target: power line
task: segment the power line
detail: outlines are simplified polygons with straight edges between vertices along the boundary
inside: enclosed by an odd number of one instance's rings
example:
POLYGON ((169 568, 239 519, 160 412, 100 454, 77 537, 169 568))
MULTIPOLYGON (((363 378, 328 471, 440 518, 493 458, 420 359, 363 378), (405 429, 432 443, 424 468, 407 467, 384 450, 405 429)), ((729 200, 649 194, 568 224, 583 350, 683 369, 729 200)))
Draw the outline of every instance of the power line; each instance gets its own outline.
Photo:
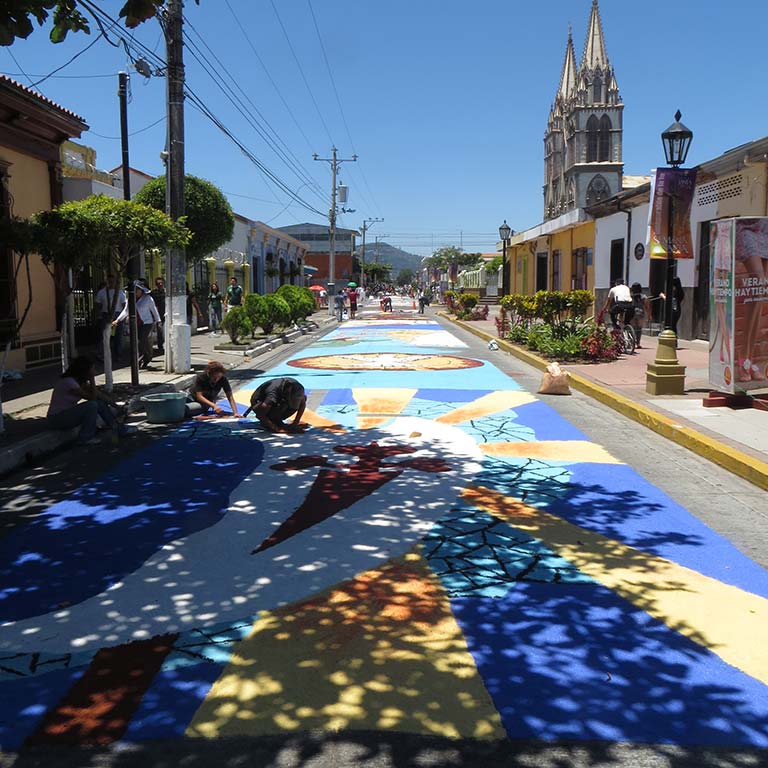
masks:
POLYGON ((63 64, 56 68, 52 72, 33 83, 31 87, 36 87, 43 82, 76 60, 80 56, 86 52, 102 38, 103 33, 101 33, 91 41, 88 45, 73 56, 63 64))
POLYGON ((38 74, 33 74, 27 75, 24 73, 8 72, 4 72, 1 74, 11 77, 23 75, 24 76, 32 78, 57 79, 87 79, 110 78, 115 78, 115 73, 83 75, 56 75, 50 74, 46 75, 38 74))
POLYGON ((336 145, 333 139, 316 100, 313 92, 308 82, 284 25, 275 5, 273 0, 269 1, 277 18, 295 62, 298 68, 302 78, 322 124, 332 145, 336 145))
MULTIPOLYGON (((140 129, 130 132, 127 136, 133 136, 144 132, 166 120, 166 115, 163 115, 162 117, 148 125, 140 129)), ((90 129, 89 132, 101 138, 113 140, 120 140, 122 136, 114 136, 104 135, 90 129)))
POLYGON ((22 75, 30 81, 30 85, 32 86, 34 85, 32 79, 24 70, 14 55, 9 46, 7 50, 17 67, 20 71, 22 75))
POLYGON ((188 45, 191 53, 194 57, 246 121, 252 126, 272 150, 298 178, 308 186, 312 187, 322 200, 323 195, 318 183, 303 169, 298 160, 248 95, 243 90, 226 67, 211 49, 200 34, 190 22, 185 20, 188 26, 211 54, 221 70, 228 76, 229 82, 211 64, 194 41, 188 39, 188 45), (254 120, 246 106, 233 90, 230 83, 234 83, 235 88, 240 92, 252 109, 259 116, 266 127, 262 126, 254 120), (275 139, 267 133, 267 129, 273 134, 275 139), (278 142, 286 149, 279 147, 278 142))

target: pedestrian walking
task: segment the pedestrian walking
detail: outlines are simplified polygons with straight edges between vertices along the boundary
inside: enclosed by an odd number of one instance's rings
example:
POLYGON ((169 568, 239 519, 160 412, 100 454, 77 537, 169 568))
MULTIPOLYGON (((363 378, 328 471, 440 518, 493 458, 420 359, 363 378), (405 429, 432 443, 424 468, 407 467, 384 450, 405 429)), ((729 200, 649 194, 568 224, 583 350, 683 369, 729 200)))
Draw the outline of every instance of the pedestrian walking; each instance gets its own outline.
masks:
POLYGON ((235 416, 238 416, 238 408, 234 399, 231 386, 226 376, 226 369, 221 362, 213 360, 208 362, 205 371, 197 374, 187 393, 187 397, 185 413, 187 417, 204 416, 210 415, 221 416, 224 412, 217 404, 219 393, 223 391, 235 416))
MULTIPOLYGON (((157 308, 148 288, 137 280, 134 284, 138 338, 139 367, 145 369, 149 367, 153 357, 153 351, 150 336, 153 329, 161 320, 157 308)), ((128 315, 128 307, 127 304, 120 316, 113 321, 113 326, 118 326, 128 315)))
POLYGON ((211 286, 208 297, 209 319, 209 326, 210 336, 218 331, 222 320, 222 310, 224 297, 220 290, 217 282, 213 282, 211 286))
POLYGON ((349 311, 351 319, 355 319, 357 310, 358 302, 358 296, 356 286, 352 285, 348 289, 347 294, 347 298, 349 302, 349 311))
POLYGON ((646 321, 646 318, 650 317, 650 304, 647 295, 642 292, 642 287, 640 283, 636 282, 631 285, 631 295, 634 309, 634 313, 631 322, 632 327, 634 331, 636 340, 636 348, 641 348, 641 340, 643 327, 646 321))
POLYGON ((232 306, 241 306, 243 298, 243 288, 240 286, 236 277, 232 277, 230 280, 230 284, 227 288, 224 301, 225 314, 232 306))
POLYGON ((300 421, 306 408, 306 395, 304 387, 295 379, 288 377, 283 377, 267 381, 260 385, 253 393, 251 397, 251 404, 244 414, 246 417, 252 410, 263 426, 271 432, 303 432, 309 425, 300 421), (293 421, 288 425, 284 422, 295 413, 293 421))
POLYGON ((165 331, 166 299, 165 281, 162 277, 155 278, 155 288, 152 290, 151 295, 157 309, 160 321, 156 326, 156 337, 158 353, 164 355, 165 331))
POLYGON ((67 369, 57 381, 54 386, 46 418, 49 427, 58 430, 80 427, 78 442, 87 445, 96 444, 100 442, 96 435, 99 418, 119 436, 135 433, 138 428, 119 423, 116 414, 117 410, 111 398, 98 390, 95 384, 95 371, 93 361, 84 355, 73 359, 67 369))

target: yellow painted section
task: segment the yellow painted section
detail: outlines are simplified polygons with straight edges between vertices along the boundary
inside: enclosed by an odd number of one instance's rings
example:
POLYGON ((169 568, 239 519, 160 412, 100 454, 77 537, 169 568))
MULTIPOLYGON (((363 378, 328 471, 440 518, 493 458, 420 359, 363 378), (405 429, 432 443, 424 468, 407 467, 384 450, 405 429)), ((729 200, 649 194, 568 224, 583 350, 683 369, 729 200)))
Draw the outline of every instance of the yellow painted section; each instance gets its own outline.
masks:
POLYGON ((189 737, 211 738, 296 733, 317 730, 363 729, 424 734, 453 738, 502 739, 505 735, 500 719, 487 692, 439 582, 420 555, 412 553, 345 582, 305 602, 261 614, 248 638, 237 645, 234 655, 196 713, 185 734, 189 737))
POLYGON ((408 344, 412 343, 417 339, 433 333, 435 332, 431 330, 392 330, 387 331, 387 335, 394 340, 401 341, 408 344))
POLYGON ((362 416, 358 418, 358 428, 363 430, 368 429, 372 429, 381 426, 391 418, 390 416, 382 416, 364 417, 362 416))
POLYGON ((466 501, 537 538, 580 570, 674 630, 713 652, 726 662, 764 683, 768 683, 768 600, 717 580, 658 556, 644 552, 579 526, 485 487, 470 486, 462 494, 466 501))
POLYGON ((352 396, 358 406, 359 413, 363 415, 383 415, 394 416, 400 414, 416 394, 417 389, 369 388, 352 388, 352 396))
POLYGON ((600 445, 586 441, 577 441, 543 441, 521 442, 496 442, 480 444, 479 447, 483 453, 493 456, 531 458, 546 460, 586 463, 617 464, 623 463, 614 457, 600 445))
POLYGON ((534 396, 524 391, 506 390, 493 392, 483 396, 474 401, 449 412, 435 419, 436 422, 447 424, 459 424, 470 420, 505 411, 511 408, 515 408, 536 401, 534 396))

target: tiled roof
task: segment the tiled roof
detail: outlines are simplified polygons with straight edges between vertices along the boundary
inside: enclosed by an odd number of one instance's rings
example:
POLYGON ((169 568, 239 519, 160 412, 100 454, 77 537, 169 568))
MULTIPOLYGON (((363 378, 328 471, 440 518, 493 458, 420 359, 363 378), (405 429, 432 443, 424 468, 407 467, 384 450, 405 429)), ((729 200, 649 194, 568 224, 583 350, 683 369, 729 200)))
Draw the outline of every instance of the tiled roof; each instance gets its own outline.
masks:
POLYGON ((6 83, 28 95, 41 103, 54 108, 64 114, 79 121, 85 125, 85 121, 82 117, 60 105, 45 96, 5 75, 0 74, 0 84, 6 83))

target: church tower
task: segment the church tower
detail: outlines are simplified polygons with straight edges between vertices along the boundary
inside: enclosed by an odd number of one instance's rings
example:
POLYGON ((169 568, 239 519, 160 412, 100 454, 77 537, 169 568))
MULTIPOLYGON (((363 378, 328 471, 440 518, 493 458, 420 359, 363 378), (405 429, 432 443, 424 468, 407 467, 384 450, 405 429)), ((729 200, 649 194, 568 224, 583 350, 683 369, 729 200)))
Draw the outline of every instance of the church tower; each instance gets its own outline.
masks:
POLYGON ((593 1, 581 63, 577 69, 570 30, 560 84, 549 116, 545 140, 544 220, 554 218, 570 210, 592 204, 615 194, 621 190, 623 172, 622 149, 622 123, 623 107, 615 75, 607 56, 597 0, 593 1))

